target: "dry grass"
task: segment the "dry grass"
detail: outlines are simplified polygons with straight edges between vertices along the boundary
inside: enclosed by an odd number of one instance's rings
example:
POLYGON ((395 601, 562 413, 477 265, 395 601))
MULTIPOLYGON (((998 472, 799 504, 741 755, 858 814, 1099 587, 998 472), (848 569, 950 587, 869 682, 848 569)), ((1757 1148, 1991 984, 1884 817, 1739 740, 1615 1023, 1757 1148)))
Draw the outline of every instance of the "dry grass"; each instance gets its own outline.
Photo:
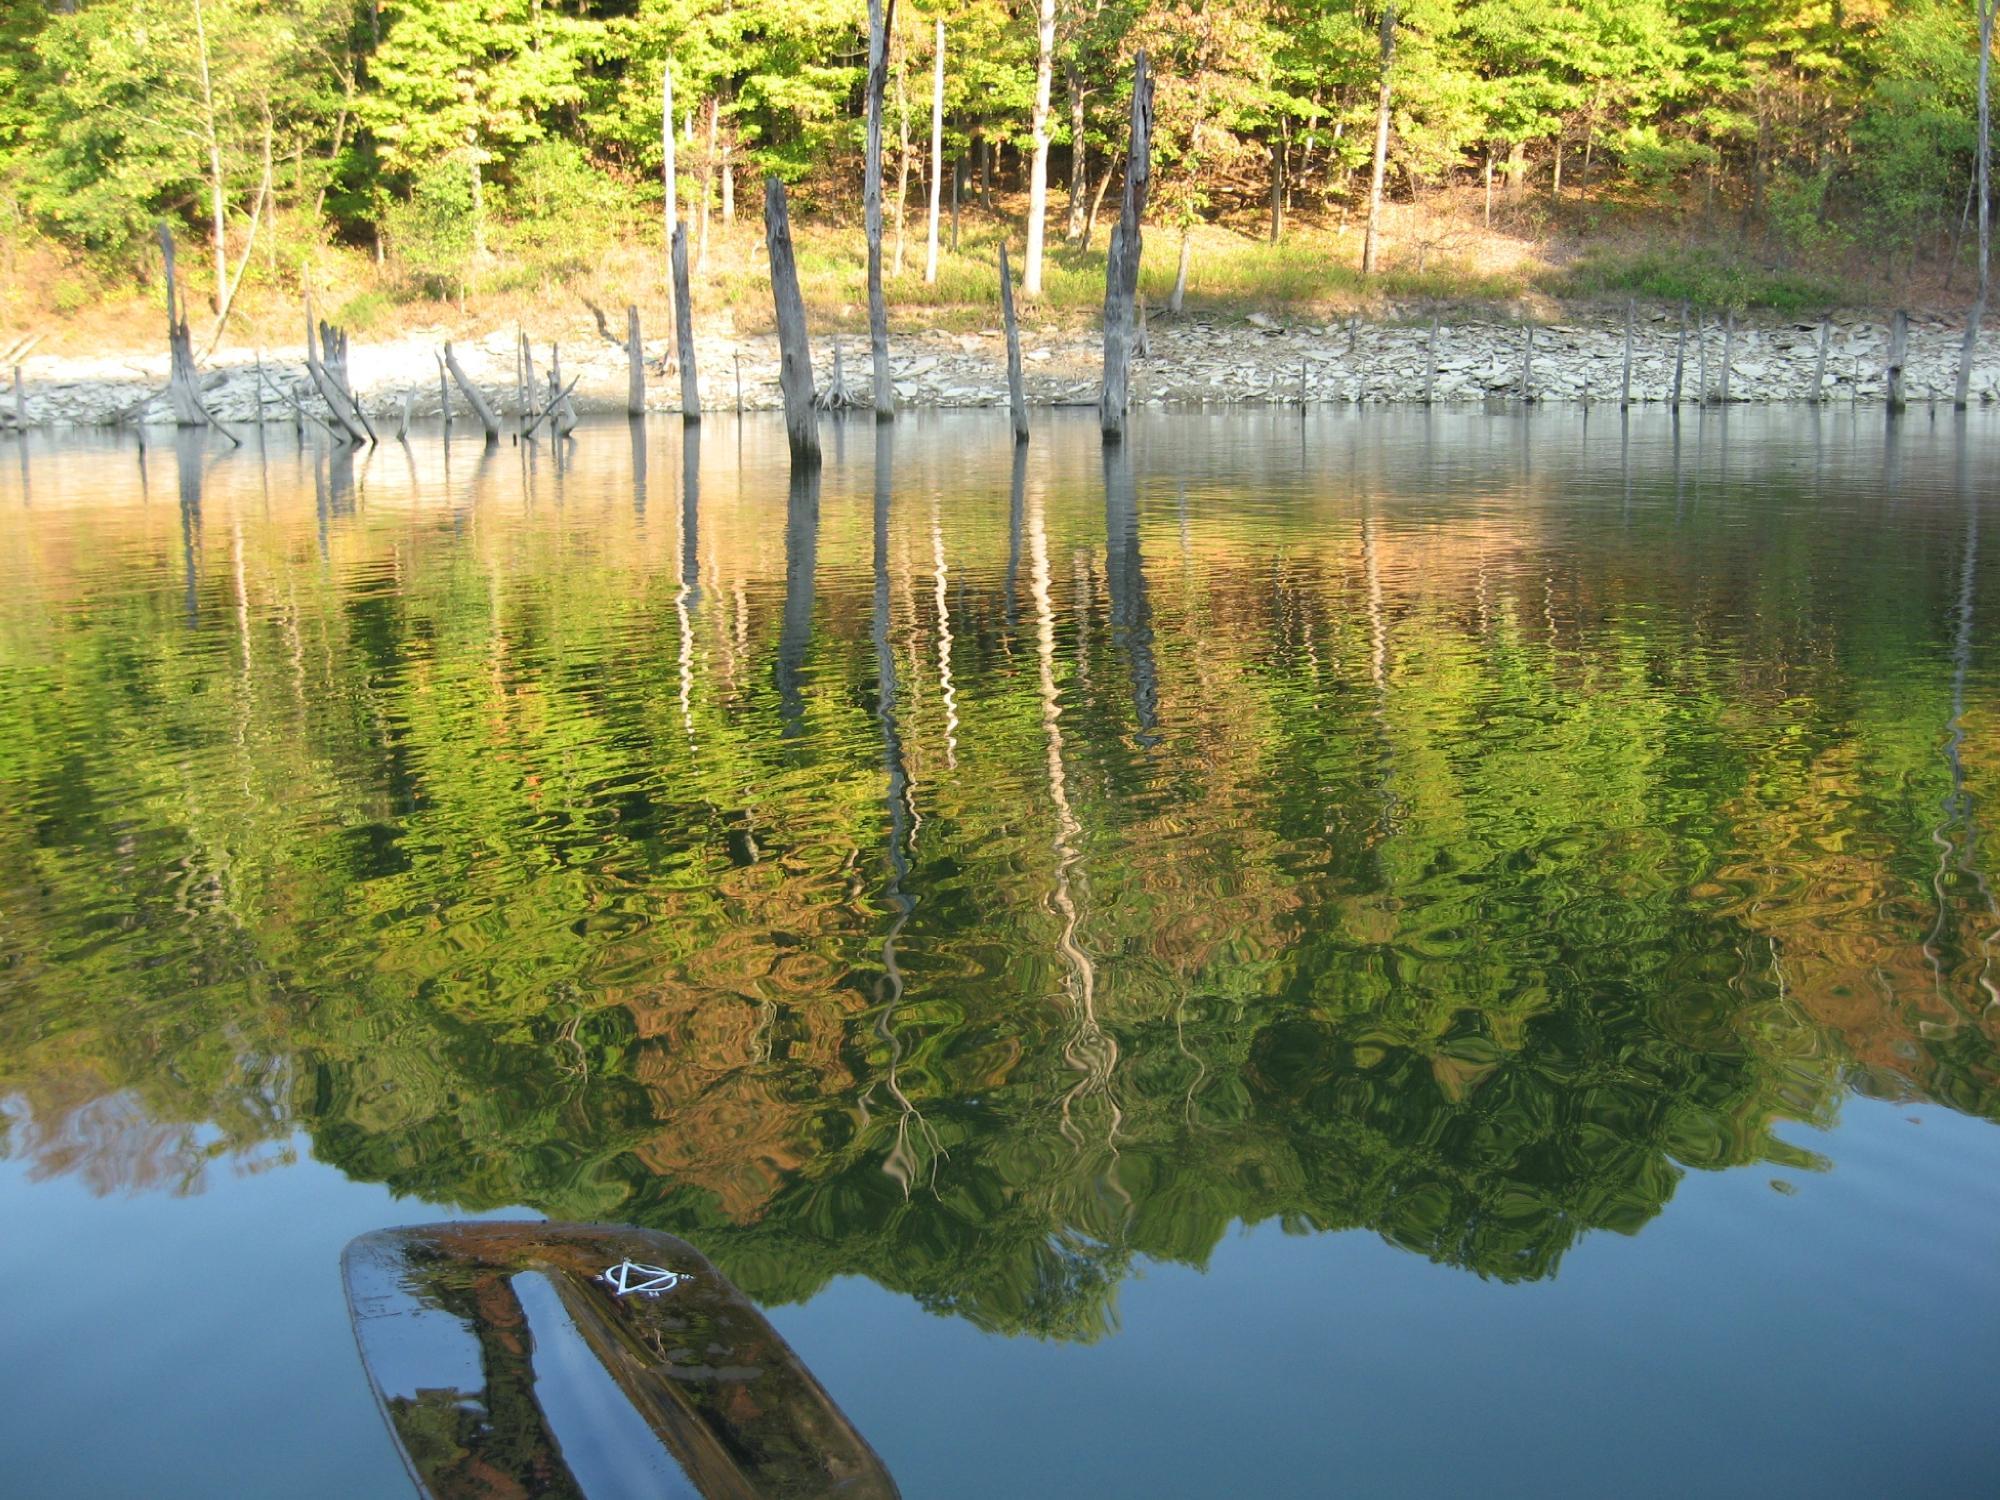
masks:
MULTIPOLYGON (((1566 219, 1535 200, 1509 208, 1487 229, 1477 191, 1393 208, 1385 238, 1384 271, 1371 282, 1360 277, 1361 233, 1357 224, 1293 217, 1282 244, 1270 245, 1253 217, 1234 227, 1203 225, 1193 228, 1187 309, 1198 315, 1241 316, 1257 310, 1296 316, 1392 315, 1449 305, 1504 306, 1511 315, 1552 316, 1564 301, 1644 296, 1794 312, 1831 302, 1878 301, 1878 289, 1762 264, 1746 247, 1591 205, 1566 219)), ((363 338, 472 334, 519 323, 542 337, 575 337, 591 302, 606 309, 622 333, 622 307, 637 304, 651 338, 666 333, 662 255, 642 232, 586 256, 570 250, 566 263, 498 259, 471 274, 463 300, 437 301, 359 248, 284 242, 273 266, 260 257, 237 302, 224 347, 241 350, 298 344, 303 290, 310 289, 319 308, 363 338)), ((41 331, 45 353, 81 355, 156 350, 161 340, 158 288, 96 276, 43 246, 0 245, 0 334, 41 331)), ((977 330, 999 322, 995 253, 1002 232, 1017 233, 1023 204, 1003 199, 999 216, 966 213, 957 252, 943 251, 935 283, 923 282, 923 220, 913 211, 905 238, 902 274, 889 280, 892 323, 904 329, 977 330)), ((694 291, 699 318, 712 331, 757 333, 771 322, 760 218, 748 215, 733 226, 711 225, 707 262, 694 291)), ((865 248, 857 225, 814 222, 795 226, 802 291, 817 326, 859 333, 865 326, 865 248)), ((1102 220, 1090 246, 1052 244, 1040 297, 1024 305, 1024 318, 1041 326, 1085 326, 1098 317, 1108 224, 1102 220)), ((1149 226, 1142 290, 1156 308, 1169 300, 1181 243, 1176 227, 1149 226)))

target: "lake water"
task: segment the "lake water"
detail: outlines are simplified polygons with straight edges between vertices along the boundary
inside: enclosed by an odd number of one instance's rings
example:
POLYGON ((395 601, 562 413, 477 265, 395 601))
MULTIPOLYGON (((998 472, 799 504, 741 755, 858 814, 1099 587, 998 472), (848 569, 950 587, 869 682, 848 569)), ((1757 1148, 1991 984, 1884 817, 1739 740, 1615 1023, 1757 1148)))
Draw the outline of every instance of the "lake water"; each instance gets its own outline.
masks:
POLYGON ((0 1434, 9 1491, 40 1496, 406 1493, 347 1331, 337 1257, 354 1233, 461 1214, 524 1214, 648 1225, 690 1238, 764 1308, 912 1496, 1990 1494, 2000 1358, 2000 421, 1851 410, 1642 418, 1597 412, 1148 414, 1110 461, 1087 414, 1056 414, 1018 461, 993 413, 832 427, 820 482, 792 486, 775 421, 586 427, 565 454, 421 437, 353 458, 293 444, 34 437, 0 447, 0 1434))

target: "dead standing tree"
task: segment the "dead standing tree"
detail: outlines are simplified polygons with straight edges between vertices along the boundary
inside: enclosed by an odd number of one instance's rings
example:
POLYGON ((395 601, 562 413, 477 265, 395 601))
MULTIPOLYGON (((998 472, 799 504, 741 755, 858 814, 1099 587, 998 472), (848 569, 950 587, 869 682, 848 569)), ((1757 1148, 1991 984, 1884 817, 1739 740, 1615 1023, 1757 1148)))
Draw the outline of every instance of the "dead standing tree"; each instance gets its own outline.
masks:
POLYGON ((179 294, 174 243, 170 227, 162 221, 157 229, 164 260, 170 355, 169 379, 166 393, 177 425, 184 427, 212 425, 214 420, 203 405, 192 349, 191 332, 179 294))
POLYGON ((888 330, 882 263, 882 148, 884 100, 887 77, 889 35, 894 20, 895 0, 869 0, 868 9, 870 27, 864 196, 873 406, 878 423, 895 419, 895 393, 889 369, 888 330))
POLYGON ((2000 10, 2000 0, 1976 0, 1979 46, 1980 50, 1977 68, 1977 116, 1978 130, 1976 172, 1978 247, 1978 277, 1974 301, 1968 313, 1955 386, 1954 406, 1961 411, 1968 406, 1973 362, 1989 292, 1990 260, 1991 123, 1990 106, 1990 63, 1996 15, 2000 10))
POLYGON ((680 366, 681 407, 684 424, 698 424, 702 418, 695 354, 685 225, 676 223, 672 236, 671 255, 674 288, 676 335, 680 366))
POLYGON ((765 216, 767 248, 780 353, 780 380, 790 448, 795 469, 818 469, 821 457, 810 350, 802 298, 799 289, 784 186, 776 176, 768 176, 765 183, 765 216))
POLYGON ((1115 444, 1123 441, 1129 404, 1130 363, 1135 332, 1134 317, 1142 249, 1141 222, 1150 186, 1150 144, 1153 110, 1152 85, 1144 49, 1135 56, 1131 105, 1130 139, 1120 218, 1115 227, 1107 259, 1103 331, 1103 381, 1100 399, 1100 422, 1104 443, 1115 444))

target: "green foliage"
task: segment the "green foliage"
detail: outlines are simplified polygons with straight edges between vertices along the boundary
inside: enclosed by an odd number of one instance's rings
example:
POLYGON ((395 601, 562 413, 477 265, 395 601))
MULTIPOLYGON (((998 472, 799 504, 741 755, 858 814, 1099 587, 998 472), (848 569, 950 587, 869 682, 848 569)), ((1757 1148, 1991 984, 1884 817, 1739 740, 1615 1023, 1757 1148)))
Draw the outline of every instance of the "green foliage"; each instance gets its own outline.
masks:
POLYGON ((392 202, 384 214, 385 235, 399 263, 433 296, 444 296, 459 288, 467 272, 476 242, 477 228, 472 169, 462 153, 449 154, 413 178, 408 198, 392 202))
POLYGON ((1599 253, 1588 255, 1546 280, 1549 289, 1563 296, 1586 296, 1627 293, 1671 303, 1685 301, 1701 309, 1763 309, 1789 316, 1823 311, 1853 300, 1839 284, 1806 273, 1770 267, 1737 255, 1718 254, 1714 250, 1657 250, 1633 254, 1599 253))
POLYGON ((622 184, 591 162, 581 150, 567 140, 551 139, 528 145, 513 157, 508 180, 497 194, 499 210, 507 222, 505 239, 535 265, 554 270, 579 270, 589 265, 635 216, 633 196, 622 184))

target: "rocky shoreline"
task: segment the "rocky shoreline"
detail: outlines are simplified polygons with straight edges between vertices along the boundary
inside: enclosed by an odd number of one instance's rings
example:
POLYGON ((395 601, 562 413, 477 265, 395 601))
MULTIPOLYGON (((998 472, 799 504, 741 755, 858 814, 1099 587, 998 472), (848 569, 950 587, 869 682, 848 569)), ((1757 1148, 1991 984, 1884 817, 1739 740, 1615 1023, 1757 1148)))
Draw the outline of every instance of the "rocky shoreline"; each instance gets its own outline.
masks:
MULTIPOLYGON (((1466 320, 1433 326, 1429 321, 1325 322, 1253 315, 1246 319, 1154 317, 1132 382, 1136 404, 1484 402, 1488 401, 1617 402, 1626 347, 1623 316, 1537 324, 1466 320)), ((164 396, 167 355, 28 359, 22 369, 21 403, 28 426, 54 428, 172 421, 164 396)), ((892 345, 897 396, 905 406, 947 408, 1005 406, 1005 345, 998 328, 963 335, 927 330, 896 334, 892 345)), ((1811 401, 1821 341, 1817 322, 1765 322, 1738 326, 1730 337, 1732 404, 1811 401)), ((296 348, 264 352, 261 381, 255 357, 232 353, 214 361, 203 379, 209 409, 224 423, 291 422, 294 396, 309 412, 323 411, 296 348)), ((393 421, 409 393, 413 416, 434 419, 439 413, 438 337, 353 344, 348 367, 354 390, 372 416, 393 421)), ((767 335, 696 341, 704 404, 711 411, 772 409, 780 405, 775 338, 767 335)), ((1096 401, 1101 346, 1095 330, 1025 329, 1023 343, 1028 400, 1038 406, 1090 404, 1096 401)), ((1882 323, 1842 318, 1829 327, 1822 398, 1833 401, 1881 402, 1886 398, 1889 331, 1882 323)), ((572 401, 582 414, 624 412, 627 373, 624 351, 582 325, 562 344, 564 377, 578 377, 572 401)), ((1942 318, 1911 323, 1904 380, 1911 403, 1950 398, 1962 331, 1942 318)), ((1634 330, 1631 395, 1638 404, 1670 400, 1679 334, 1678 314, 1641 315, 1634 330)), ((455 343, 460 362, 503 413, 517 409, 512 330, 455 343)), ((1697 402, 1705 369, 1708 400, 1719 399, 1725 335, 1713 321, 1686 342, 1682 400, 1697 402)), ((866 389, 866 339, 819 336, 813 349, 822 391, 832 381, 837 345, 847 388, 857 394, 866 389)), ((664 341, 648 341, 649 410, 678 411, 679 379, 666 376, 664 341)), ((1982 404, 2000 401, 2000 343, 1983 337, 1973 371, 1972 398, 1982 404)), ((0 422, 15 425, 12 392, 0 396, 0 422)), ((454 412, 469 415, 462 395, 452 392, 454 412)))

